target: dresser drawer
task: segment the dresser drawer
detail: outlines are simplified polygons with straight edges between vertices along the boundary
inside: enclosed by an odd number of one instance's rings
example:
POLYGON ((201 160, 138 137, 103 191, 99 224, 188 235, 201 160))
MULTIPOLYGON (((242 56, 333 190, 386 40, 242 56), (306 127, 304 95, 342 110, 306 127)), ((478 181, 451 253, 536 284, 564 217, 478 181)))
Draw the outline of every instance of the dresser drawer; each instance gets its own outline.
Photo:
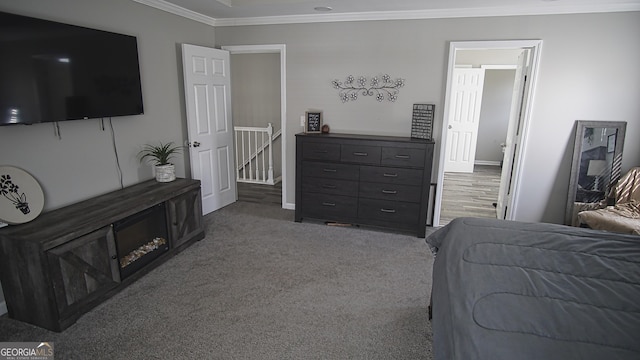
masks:
POLYGON ((350 180, 359 180, 359 170, 357 166, 346 164, 333 163, 315 162, 309 162, 305 161, 303 164, 302 174, 303 178, 313 177, 350 180))
POLYGON ((423 170, 419 169, 396 168, 386 167, 364 166, 360 166, 360 177, 363 181, 396 184, 412 185, 421 186, 423 179, 423 170))
POLYGON ((340 158, 340 144, 328 143, 306 142, 303 145, 303 159, 322 160, 331 160, 338 161, 340 158))
POLYGON ((377 200, 361 198, 359 202, 358 211, 359 218, 363 218, 375 220, 378 222, 385 222, 405 224, 417 224, 419 219, 420 204, 395 201, 377 200))
POLYGON ((310 177, 302 179, 302 191, 306 193, 317 193, 352 196, 358 192, 358 182, 351 180, 345 180, 310 177))
POLYGON ((349 144, 345 144, 341 146, 341 155, 340 160, 344 162, 356 163, 363 164, 380 164, 381 149, 379 146, 359 145, 349 144))
POLYGON ((388 165, 397 166, 416 167, 423 168, 425 161, 425 149, 394 147, 382 147, 381 165, 388 165))
POLYGON ((302 212, 303 216, 332 220, 349 219, 354 219, 357 215, 357 197, 311 193, 302 193, 302 201, 304 205, 302 212))
POLYGON ((380 199, 384 200, 412 202, 419 203, 421 200, 421 187, 417 186, 394 184, 377 183, 367 182, 360 182, 359 193, 360 198, 380 199))

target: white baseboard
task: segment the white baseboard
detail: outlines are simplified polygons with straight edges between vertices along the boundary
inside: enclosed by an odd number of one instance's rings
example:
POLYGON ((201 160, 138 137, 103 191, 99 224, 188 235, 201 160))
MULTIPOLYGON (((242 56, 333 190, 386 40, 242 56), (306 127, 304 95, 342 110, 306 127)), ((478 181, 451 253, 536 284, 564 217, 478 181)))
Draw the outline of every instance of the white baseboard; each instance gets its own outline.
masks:
POLYGON ((493 161, 481 160, 477 160, 473 163, 476 165, 481 165, 496 166, 500 166, 500 161, 493 161))
POLYGON ((0 317, 8 312, 7 306, 6 308, 6 303, 7 302, 4 301, 0 302, 0 317))

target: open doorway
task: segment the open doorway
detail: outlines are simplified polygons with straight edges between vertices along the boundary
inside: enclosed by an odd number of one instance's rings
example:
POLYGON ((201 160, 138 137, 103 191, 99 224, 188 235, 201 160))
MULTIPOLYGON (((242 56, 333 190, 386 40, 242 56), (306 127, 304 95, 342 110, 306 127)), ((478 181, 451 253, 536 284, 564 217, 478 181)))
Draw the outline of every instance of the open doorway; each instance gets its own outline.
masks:
POLYGON ((232 73, 233 119, 234 127, 246 129, 266 129, 264 133, 252 131, 239 131, 236 136, 236 157, 239 161, 237 171, 242 180, 238 181, 238 198, 258 203, 278 203, 284 208, 288 208, 289 204, 282 189, 286 187, 286 140, 285 136, 286 98, 285 45, 250 45, 246 46, 223 46, 222 50, 229 50, 232 73), (255 143, 264 141, 265 137, 272 139, 271 145, 267 148, 255 143), (270 179, 265 181, 243 181, 247 179, 266 179, 270 179), (242 160, 242 152, 246 154, 247 160, 242 160), (265 133, 269 127, 269 133, 265 133))
MULTIPOLYGON (((457 110, 450 130, 463 129, 457 124, 462 121, 473 126, 465 126, 465 135, 452 137, 455 142, 472 134, 476 138, 452 150, 457 151, 470 150, 463 156, 454 156, 454 154, 445 154, 445 161, 440 221, 440 225, 445 225, 456 217, 470 217, 497 218, 496 210, 500 186, 502 165, 509 121, 518 58, 524 50, 462 50, 457 53, 455 77, 462 71, 474 75, 475 84, 467 84, 465 88, 455 85, 456 99, 451 100, 460 103, 453 105, 457 110), (459 157, 459 161, 450 161, 459 157)), ((465 77, 459 77, 460 81, 469 80, 465 77)))
MULTIPOLYGON (((517 210, 515 206, 518 192, 519 174, 531 109, 531 102, 539 58, 541 40, 527 41, 452 42, 450 46, 449 64, 440 154, 437 172, 438 176, 434 212, 434 226, 441 226, 453 218, 463 216, 475 216, 514 219, 517 210), (491 125, 492 129, 481 134, 481 106, 486 74, 490 74, 491 86, 496 87, 495 81, 500 77, 504 87, 505 80, 511 87, 503 97, 509 99, 508 124, 497 122, 491 125), (494 146, 488 156, 485 148, 477 158, 480 144, 494 146)), ((491 120, 484 119, 484 126, 488 126, 491 120)))

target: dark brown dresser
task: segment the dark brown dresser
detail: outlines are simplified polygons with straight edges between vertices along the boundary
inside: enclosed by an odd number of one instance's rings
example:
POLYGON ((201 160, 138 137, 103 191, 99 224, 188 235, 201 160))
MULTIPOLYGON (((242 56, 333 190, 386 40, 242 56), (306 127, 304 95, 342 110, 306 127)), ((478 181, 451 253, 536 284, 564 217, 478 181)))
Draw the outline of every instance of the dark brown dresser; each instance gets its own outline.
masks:
POLYGON ((434 146, 433 141, 400 137, 344 134, 308 134, 302 133, 296 135, 296 196, 295 221, 300 222, 306 217, 325 221, 373 226, 415 233, 419 237, 425 236, 434 146))

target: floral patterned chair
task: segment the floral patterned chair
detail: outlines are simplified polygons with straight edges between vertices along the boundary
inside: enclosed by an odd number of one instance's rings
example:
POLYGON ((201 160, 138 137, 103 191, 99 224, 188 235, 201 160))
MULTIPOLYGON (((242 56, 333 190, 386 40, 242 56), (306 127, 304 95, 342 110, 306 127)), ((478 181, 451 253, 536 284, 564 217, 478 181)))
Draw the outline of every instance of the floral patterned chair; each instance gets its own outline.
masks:
POLYGON ((599 209, 582 211, 578 213, 578 220, 580 224, 595 229, 621 233, 640 235, 640 167, 635 167, 620 179, 613 189, 613 196, 615 200, 615 204, 611 206, 603 206, 599 209))

